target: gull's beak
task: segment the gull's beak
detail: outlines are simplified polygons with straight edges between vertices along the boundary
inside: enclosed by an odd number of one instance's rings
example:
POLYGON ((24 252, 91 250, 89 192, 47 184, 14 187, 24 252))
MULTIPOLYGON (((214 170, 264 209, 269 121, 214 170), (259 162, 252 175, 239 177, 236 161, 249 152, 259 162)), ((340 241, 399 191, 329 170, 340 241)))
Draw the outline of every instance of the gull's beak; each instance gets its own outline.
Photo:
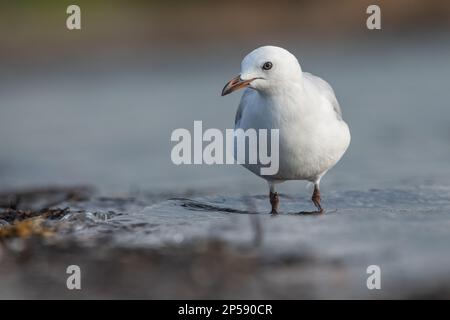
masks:
POLYGON ((246 87, 255 79, 245 80, 241 80, 240 76, 241 75, 237 76, 228 82, 224 87, 222 91, 221 95, 224 96, 242 88, 246 87))

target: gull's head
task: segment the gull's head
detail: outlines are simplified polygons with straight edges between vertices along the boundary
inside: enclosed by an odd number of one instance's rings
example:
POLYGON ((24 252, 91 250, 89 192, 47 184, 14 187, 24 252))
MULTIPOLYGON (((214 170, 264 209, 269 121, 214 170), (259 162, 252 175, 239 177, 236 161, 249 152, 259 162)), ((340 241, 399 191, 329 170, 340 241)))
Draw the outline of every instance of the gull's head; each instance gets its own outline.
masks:
POLYGON ((288 83, 297 81, 301 78, 302 70, 295 56, 288 51, 282 48, 274 46, 263 46, 254 50, 245 57, 241 64, 241 70, 240 74, 227 83, 223 89, 222 96, 226 95, 232 92, 242 88, 248 87, 262 92, 267 91, 274 90, 288 83))

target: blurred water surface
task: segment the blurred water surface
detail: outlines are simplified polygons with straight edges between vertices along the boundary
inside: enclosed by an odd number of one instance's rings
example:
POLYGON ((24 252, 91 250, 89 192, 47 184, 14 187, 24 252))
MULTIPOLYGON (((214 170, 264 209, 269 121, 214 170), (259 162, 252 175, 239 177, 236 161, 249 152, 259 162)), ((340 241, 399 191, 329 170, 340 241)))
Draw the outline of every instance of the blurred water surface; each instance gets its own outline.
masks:
MULTIPOLYGON (((170 159, 170 151, 174 144, 170 140, 171 132, 177 128, 193 129, 193 120, 203 120, 204 128, 232 128, 240 93, 221 98, 220 91, 225 82, 238 73, 241 59, 254 47, 213 48, 196 52, 161 52, 157 50, 131 54, 118 51, 100 59, 57 60, 48 65, 4 66, 0 76, 0 184, 2 189, 53 184, 90 184, 104 191, 126 192, 137 189, 157 192, 169 189, 184 190, 191 189, 230 193, 251 193, 266 192, 265 182, 237 165, 208 165, 175 166, 170 159)), ((393 38, 387 41, 358 41, 337 43, 302 43, 301 39, 275 43, 292 51, 299 59, 303 69, 325 78, 334 88, 352 133, 351 145, 343 159, 323 179, 323 189, 354 189, 408 185, 447 185, 450 177, 450 105, 450 42, 447 35, 424 35, 411 38, 393 38)), ((290 181, 280 188, 286 192, 306 192, 302 186, 290 181)))

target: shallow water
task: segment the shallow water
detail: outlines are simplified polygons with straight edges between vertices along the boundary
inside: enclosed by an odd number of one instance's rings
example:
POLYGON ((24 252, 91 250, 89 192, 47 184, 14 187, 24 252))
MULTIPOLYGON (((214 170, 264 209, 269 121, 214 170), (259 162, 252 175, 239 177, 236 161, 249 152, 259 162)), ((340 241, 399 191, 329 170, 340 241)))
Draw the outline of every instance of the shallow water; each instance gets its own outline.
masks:
MULTIPOLYGON (((450 236, 450 218, 448 214, 450 207, 450 187, 418 187, 405 189, 372 190, 363 192, 332 192, 322 201, 327 210, 325 215, 304 215, 299 211, 314 209, 308 198, 281 195, 280 215, 270 215, 267 196, 224 197, 216 196, 200 196, 188 198, 169 198, 145 207, 143 203, 131 210, 127 207, 122 213, 91 207, 89 203, 81 205, 88 211, 68 213, 61 221, 79 221, 80 227, 76 234, 82 236, 98 233, 97 229, 108 228, 115 229, 112 240, 121 246, 161 246, 166 244, 188 242, 196 239, 207 238, 225 239, 229 243, 259 246, 269 254, 275 253, 294 252, 298 244, 307 244, 312 247, 318 246, 323 254, 337 252, 341 255, 346 251, 359 254, 358 248, 364 248, 367 252, 371 245, 377 250, 394 250, 396 243, 406 250, 414 248, 416 244, 437 247, 436 237, 450 236)), ((436 251, 437 256, 442 254, 436 251)), ((446 241, 441 243, 446 246, 446 241)))
MULTIPOLYGON (((306 197, 281 196, 281 213, 275 216, 268 214, 268 202, 265 196, 224 197, 218 196, 202 196, 163 198, 150 200, 124 199, 120 211, 109 210, 118 207, 113 199, 94 199, 76 204, 68 202, 59 206, 71 205, 72 210, 61 219, 51 222, 60 230, 52 242, 61 244, 74 241, 83 247, 100 250, 102 259, 117 264, 111 260, 121 250, 154 250, 168 254, 173 253, 179 260, 169 262, 176 275, 183 263, 176 248, 196 252, 189 259, 200 259, 196 250, 209 252, 203 245, 196 249, 198 244, 216 242, 221 243, 231 250, 237 250, 257 261, 251 276, 241 274, 242 270, 234 272, 242 277, 242 297, 287 298, 359 298, 364 297, 381 298, 444 297, 450 292, 450 284, 447 276, 450 269, 450 256, 448 246, 450 239, 450 187, 416 187, 412 188, 362 191, 332 192, 323 200, 328 212, 318 217, 296 213, 311 207, 306 197), (366 286, 366 268, 370 265, 379 265, 382 273, 382 290, 369 291, 366 286), (263 277, 264 286, 256 294, 247 287, 254 281, 253 277, 263 277), (111 248, 117 253, 104 253, 105 248, 111 248), (305 285, 312 291, 304 291, 305 285)), ((146 286, 146 281, 134 288, 144 296, 159 294, 146 286)), ((168 293, 167 297, 199 297, 199 292, 185 293, 175 291, 168 293)), ((229 297, 231 290, 226 287, 211 294, 216 297, 229 297)), ((88 264, 89 258, 72 255, 71 261, 83 261, 88 264)), ((237 264, 242 257, 231 258, 227 252, 220 260, 234 259, 237 264)), ((105 296, 122 297, 126 296, 114 290, 105 296)), ((189 280, 180 280, 180 286, 189 285, 189 280)), ((151 277, 153 271, 149 270, 146 277, 151 277)), ((38 286, 30 292, 40 292, 38 286)), ((133 281, 122 284, 127 288, 133 281)))

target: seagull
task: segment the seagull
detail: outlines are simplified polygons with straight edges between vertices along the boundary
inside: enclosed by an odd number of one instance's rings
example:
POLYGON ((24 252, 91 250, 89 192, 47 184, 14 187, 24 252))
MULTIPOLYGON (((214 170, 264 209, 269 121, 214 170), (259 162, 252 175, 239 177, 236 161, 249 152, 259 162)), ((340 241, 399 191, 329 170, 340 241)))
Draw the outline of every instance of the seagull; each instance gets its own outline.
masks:
POLYGON ((309 212, 300 212, 311 214, 321 214, 325 212, 321 205, 320 184, 321 179, 341 158, 350 144, 350 134, 349 127, 343 119, 342 112, 332 87, 324 80, 312 74, 303 71, 296 57, 288 51, 282 48, 274 46, 263 46, 252 51, 242 61, 240 74, 227 83, 223 89, 222 97, 244 87, 245 89, 236 113, 234 128, 246 130, 252 128, 256 130, 263 129, 269 130, 274 129, 279 129, 279 169, 277 173, 269 176, 261 175, 259 170, 260 164, 243 166, 266 180, 269 186, 269 197, 272 214, 277 214, 279 206, 279 196, 276 190, 276 185, 289 180, 305 180, 313 183, 314 189, 311 199, 317 210, 309 212))

